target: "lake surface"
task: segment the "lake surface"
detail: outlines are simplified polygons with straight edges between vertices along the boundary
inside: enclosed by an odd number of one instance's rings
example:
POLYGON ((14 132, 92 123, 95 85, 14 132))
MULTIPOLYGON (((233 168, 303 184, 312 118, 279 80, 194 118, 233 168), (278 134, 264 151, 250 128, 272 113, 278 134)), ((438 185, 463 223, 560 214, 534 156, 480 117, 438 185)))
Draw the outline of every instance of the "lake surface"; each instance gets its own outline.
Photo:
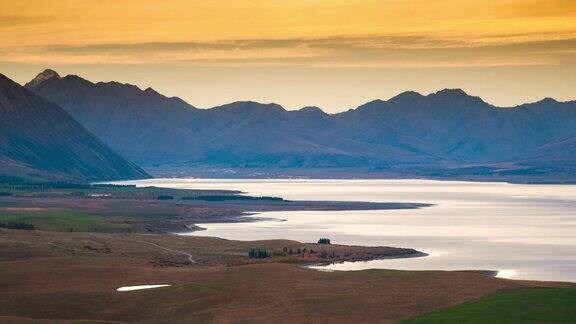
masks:
POLYGON ((335 264, 319 268, 330 270, 356 270, 374 268, 417 270, 497 270, 501 277, 539 280, 576 281, 576 185, 519 185, 515 184, 416 180, 284 180, 158 179, 139 181, 125 182, 145 186, 150 185, 175 188, 202 189, 226 189, 241 190, 252 195, 277 196, 292 200, 311 200, 433 203, 433 207, 409 210, 357 211, 324 212, 320 211, 294 212, 266 212, 251 217, 266 217, 266 221, 239 223, 213 224, 196 224, 208 230, 190 233, 186 235, 213 236, 237 240, 290 239, 314 243, 319 237, 329 237, 333 243, 362 245, 408 247, 428 253, 430 257, 335 264))

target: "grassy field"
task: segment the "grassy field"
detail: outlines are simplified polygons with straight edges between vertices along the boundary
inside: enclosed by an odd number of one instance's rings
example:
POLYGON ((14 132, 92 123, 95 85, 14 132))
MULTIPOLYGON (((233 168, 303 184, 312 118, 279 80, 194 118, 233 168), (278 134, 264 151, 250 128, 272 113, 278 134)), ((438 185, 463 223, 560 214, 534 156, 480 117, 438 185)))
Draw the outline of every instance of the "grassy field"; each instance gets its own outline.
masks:
POLYGON ((237 197, 238 191, 204 190, 185 190, 165 188, 108 185, 50 184, 0 184, 0 224, 21 223, 33 225, 34 229, 44 231, 110 233, 123 233, 138 232, 142 233, 179 231, 186 230, 186 225, 212 217, 216 218, 242 214, 242 212, 221 206, 203 206, 201 202, 195 203, 184 203, 181 198, 212 197, 237 197))
POLYGON ((576 288, 526 288, 510 291, 497 293, 478 300, 472 301, 450 308, 436 310, 426 314, 401 322, 406 324, 429 323, 576 323, 576 288))
POLYGON ((50 211, 36 210, 25 210, 14 213, 10 212, 6 213, 0 213, 0 223, 17 222, 23 222, 33 225, 35 229, 49 231, 60 231, 64 232, 68 231, 81 232, 105 232, 109 233, 124 232, 130 232, 131 226, 126 223, 126 218, 118 217, 104 217, 92 214, 73 211, 63 210, 50 211))
MULTIPOLYGON (((137 323, 189 323, 193 322, 236 323, 395 323, 400 320, 490 296, 500 296, 501 291, 533 291, 530 287, 575 287, 568 284, 506 280, 487 276, 479 272, 417 271, 378 270, 323 272, 298 266, 308 262, 319 262, 319 258, 301 257, 295 260, 272 253, 287 248, 322 249, 319 245, 280 240, 260 241, 232 241, 215 238, 146 234, 95 234, 32 231, 0 230, 0 322, 45 322, 77 321, 137 323), (163 288, 129 292, 117 292, 117 287, 143 284, 171 284, 163 288), (268 249, 273 256, 262 260, 249 259, 246 252, 255 247, 268 249)), ((573 293, 548 298, 545 293, 533 297, 537 303, 525 307, 545 309, 545 323, 549 319, 564 318, 567 313, 558 306, 569 305, 573 293)), ((365 254, 380 248, 331 245, 338 255, 365 254)), ((478 321, 498 323, 501 317, 492 318, 478 317, 478 321)), ((534 290, 543 292, 556 290, 534 290)))
POLYGON ((187 225, 215 221, 234 221, 245 212, 292 210, 347 210, 405 208, 423 207, 388 204, 285 201, 281 199, 234 198, 234 192, 202 191, 125 187, 62 187, 0 185, 0 216, 0 223, 23 223, 33 225, 35 230, 0 229, 0 322, 78 321, 165 322, 331 322, 335 323, 366 322, 390 323, 421 314, 405 323, 493 323, 569 322, 576 318, 576 288, 570 284, 514 281, 489 277, 479 272, 411 271, 378 270, 331 272, 322 272, 298 266, 302 264, 366 260, 385 257, 418 256, 410 249, 311 244, 280 240, 254 242, 154 234, 188 229, 187 225), (120 285, 165 284, 173 286, 153 290, 122 293, 115 291, 120 285), (261 259, 248 258, 248 250, 266 250, 267 256, 261 259))

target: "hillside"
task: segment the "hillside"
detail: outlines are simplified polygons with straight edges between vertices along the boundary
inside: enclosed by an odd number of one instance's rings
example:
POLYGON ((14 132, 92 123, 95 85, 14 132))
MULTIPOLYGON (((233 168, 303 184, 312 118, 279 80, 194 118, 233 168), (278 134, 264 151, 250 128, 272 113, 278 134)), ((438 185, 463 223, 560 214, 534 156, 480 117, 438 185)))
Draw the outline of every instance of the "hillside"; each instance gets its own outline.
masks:
POLYGON ((194 117, 196 109, 178 98, 167 98, 150 89, 141 90, 135 86, 113 82, 94 83, 73 75, 62 77, 52 70, 46 70, 26 85, 27 88, 64 108, 70 115, 106 144, 126 158, 141 163, 155 163, 185 160, 192 156, 200 158, 203 154, 198 137, 186 128, 194 117))
POLYGON ((550 99, 511 108, 496 107, 459 89, 447 89, 427 95, 408 91, 388 100, 376 100, 342 113, 328 114, 315 106, 289 112, 279 105, 253 102, 237 102, 208 109, 198 109, 177 98, 167 98, 150 89, 142 90, 134 86, 115 82, 93 83, 76 76, 59 77, 54 71, 45 71, 27 85, 29 89, 60 105, 102 140, 121 154, 142 165, 178 164, 211 165, 238 167, 279 167, 306 168, 357 167, 394 169, 415 166, 421 169, 431 166, 436 170, 443 166, 512 163, 537 160, 540 166, 550 167, 561 158, 568 165, 576 164, 576 156, 561 142, 576 136, 576 102, 560 102, 550 99))
POLYGON ((0 74, 0 178, 5 180, 82 181, 147 178, 148 176, 142 169, 127 161, 108 148, 58 106, 31 92, 0 74))
POLYGON ((26 85, 27 88, 61 106, 105 143, 124 156, 142 165, 186 162, 240 166, 322 167, 375 165, 413 161, 432 161, 438 158, 424 152, 382 144, 374 145, 349 138, 340 132, 332 117, 318 109, 310 108, 288 112, 278 105, 252 102, 237 102, 210 109, 197 109, 177 98, 164 97, 151 89, 141 90, 134 86, 115 82, 105 82, 94 83, 73 75, 62 77, 48 69, 26 85))

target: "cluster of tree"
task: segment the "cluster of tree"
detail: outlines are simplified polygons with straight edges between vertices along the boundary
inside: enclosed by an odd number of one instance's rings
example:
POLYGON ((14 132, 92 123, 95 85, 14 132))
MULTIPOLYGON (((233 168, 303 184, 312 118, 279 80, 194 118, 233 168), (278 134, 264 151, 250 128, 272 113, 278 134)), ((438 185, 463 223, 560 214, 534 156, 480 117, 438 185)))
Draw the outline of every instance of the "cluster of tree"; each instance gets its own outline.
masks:
POLYGON ((327 245, 331 244, 331 243, 330 239, 326 238, 320 238, 317 243, 318 244, 327 244, 327 245))
POLYGON ((35 230, 34 225, 24 222, 0 222, 0 228, 10 229, 25 230, 35 230))
POLYGON ((256 258, 254 259, 266 258, 270 256, 270 255, 266 249, 251 249, 248 254, 249 258, 256 258))

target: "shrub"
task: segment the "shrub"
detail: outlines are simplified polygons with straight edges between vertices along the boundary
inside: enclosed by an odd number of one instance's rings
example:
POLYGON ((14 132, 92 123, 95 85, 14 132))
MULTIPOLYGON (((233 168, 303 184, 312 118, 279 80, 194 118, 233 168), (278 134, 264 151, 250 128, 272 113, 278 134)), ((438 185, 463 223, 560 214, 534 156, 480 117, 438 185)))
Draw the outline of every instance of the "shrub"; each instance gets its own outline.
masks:
POLYGON ((249 258, 253 258, 257 259, 266 258, 270 256, 270 255, 266 249, 251 249, 248 254, 249 258))

